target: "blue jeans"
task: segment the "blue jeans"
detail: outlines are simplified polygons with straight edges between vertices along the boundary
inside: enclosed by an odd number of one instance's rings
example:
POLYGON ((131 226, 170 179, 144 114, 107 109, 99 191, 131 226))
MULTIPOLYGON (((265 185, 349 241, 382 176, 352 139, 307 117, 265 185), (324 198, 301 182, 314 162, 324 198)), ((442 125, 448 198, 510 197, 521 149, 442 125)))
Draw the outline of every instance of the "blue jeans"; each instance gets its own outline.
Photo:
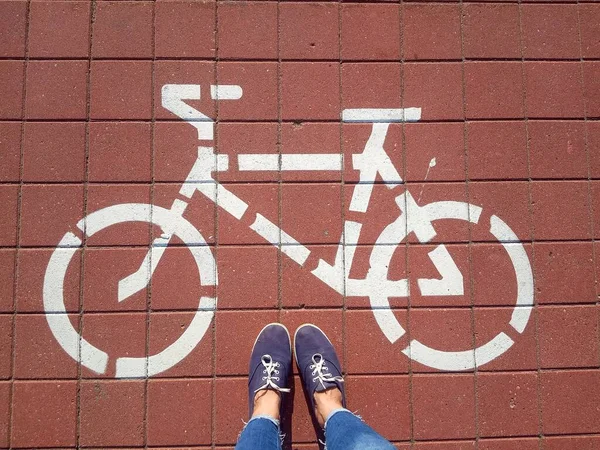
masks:
MULTIPOLYGON (((331 413, 325 423, 325 434, 327 450, 395 450, 394 446, 348 410, 341 408, 331 413)), ((240 450, 282 450, 279 425, 276 420, 265 416, 259 416, 251 419, 242 431, 235 449, 240 450)))

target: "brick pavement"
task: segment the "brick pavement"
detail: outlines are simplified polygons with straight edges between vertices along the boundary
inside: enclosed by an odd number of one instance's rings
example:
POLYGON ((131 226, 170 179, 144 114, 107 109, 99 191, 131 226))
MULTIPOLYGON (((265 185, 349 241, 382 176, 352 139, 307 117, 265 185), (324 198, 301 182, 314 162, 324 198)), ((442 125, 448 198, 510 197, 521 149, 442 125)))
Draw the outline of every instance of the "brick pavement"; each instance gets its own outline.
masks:
MULTIPOLYGON (((23 1, 0 1, 0 196, 5 211, 0 217, 0 448, 232 448, 246 415, 246 363, 254 337, 267 322, 280 321, 291 329, 309 320, 326 330, 341 353, 346 372, 349 405, 400 449, 429 450, 587 450, 600 449, 600 306, 598 299, 600 208, 600 3, 594 1, 384 2, 23 1), (229 170, 213 174, 229 191, 248 202, 248 211, 240 221, 197 192, 183 215, 204 237, 190 246, 213 252, 219 277, 216 286, 200 278, 191 252, 174 237, 149 283, 125 301, 117 302, 119 281, 137 270, 152 241, 165 231, 144 221, 117 224, 85 238, 76 225, 86 215, 118 203, 151 203, 170 208, 198 155, 198 132, 162 106, 161 89, 166 84, 201 84, 202 98, 187 103, 215 120, 215 152, 229 156, 229 170), (375 321, 368 297, 336 291, 311 274, 321 259, 333 265, 345 219, 364 223, 348 275, 359 280, 368 274, 373 246, 385 227, 400 216, 395 197, 407 191, 422 205, 448 200, 483 206, 481 221, 435 220, 436 235, 425 243, 411 233, 394 252, 388 268, 390 280, 408 279, 410 295, 392 298, 390 312, 407 333, 391 344, 375 321), (369 124, 339 123, 343 108, 422 108, 420 122, 390 124, 384 147, 406 184, 390 189, 377 178, 367 214, 348 209, 360 176, 351 156, 362 152, 371 132, 369 124), (57 344, 44 313, 45 295, 58 288, 55 276, 44 289, 44 277, 52 255, 65 255, 70 246, 53 251, 68 231, 84 241, 73 250, 61 288, 64 311, 53 310, 48 316, 62 316, 85 341, 109 354, 103 374, 77 361, 79 346, 72 358, 57 344), (202 339, 180 363, 150 377, 117 379, 116 358, 137 358, 162 352, 187 330, 197 314, 199 297, 218 297, 218 308, 202 339), (412 338, 446 352, 466 351, 489 341, 503 330, 515 344, 497 358, 474 369, 442 371, 401 354, 412 338), (494 213, 509 225, 532 265, 535 304, 523 333, 508 327, 518 292, 515 272, 503 246, 489 230, 494 213), (237 156, 251 154, 338 154, 345 164, 331 171, 241 171, 237 156), (463 295, 425 295, 417 280, 441 277, 428 254, 443 243, 465 281, 463 295), (293 246, 271 245, 249 229, 259 212, 311 251, 302 267, 277 250, 294 251, 293 246), (210 84, 240 84, 244 90, 241 100, 216 102, 207 95, 210 84)), ((318 448, 297 375, 292 419, 286 418, 287 448, 318 448)))

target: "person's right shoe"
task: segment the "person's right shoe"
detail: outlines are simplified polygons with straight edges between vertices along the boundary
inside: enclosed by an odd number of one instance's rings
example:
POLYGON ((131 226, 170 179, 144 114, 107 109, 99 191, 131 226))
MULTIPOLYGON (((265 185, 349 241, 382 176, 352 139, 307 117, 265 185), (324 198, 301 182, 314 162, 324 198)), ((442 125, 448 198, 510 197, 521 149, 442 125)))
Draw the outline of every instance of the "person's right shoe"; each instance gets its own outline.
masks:
POLYGON ((282 399, 281 406, 283 406, 283 394, 291 392, 288 384, 290 375, 292 370, 290 337, 287 329, 284 325, 277 323, 272 323, 265 326, 256 338, 250 358, 249 367, 249 417, 252 417, 256 393, 261 390, 272 390, 278 392, 282 399))
POLYGON ((314 393, 324 391, 330 388, 337 387, 340 391, 342 395, 342 406, 346 407, 344 384, 341 367, 337 354, 331 342, 322 330, 316 326, 311 324, 304 324, 297 329, 294 338, 295 359, 298 366, 303 384, 311 403, 311 411, 315 411, 315 404, 314 393))

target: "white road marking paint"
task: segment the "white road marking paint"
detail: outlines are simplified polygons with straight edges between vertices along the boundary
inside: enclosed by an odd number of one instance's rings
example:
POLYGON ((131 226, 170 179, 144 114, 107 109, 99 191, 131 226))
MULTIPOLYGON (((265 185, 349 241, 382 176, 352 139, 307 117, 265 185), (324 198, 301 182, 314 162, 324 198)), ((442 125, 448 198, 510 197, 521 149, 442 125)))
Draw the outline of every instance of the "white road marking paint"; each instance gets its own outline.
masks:
POLYGON ((200 183, 196 185, 196 189, 218 206, 222 208, 237 219, 241 220, 248 208, 248 204, 242 200, 222 185, 215 182, 211 183, 200 183))
MULTIPOLYGON (((395 280, 389 280, 388 275, 389 265, 398 245, 379 245, 376 243, 371 253, 369 262, 370 266, 367 276, 361 283, 356 283, 352 280, 347 280, 347 295, 364 296, 372 296, 370 295, 382 296, 386 298, 385 302, 377 299, 376 308, 385 308, 390 307, 386 297, 407 297, 409 294, 409 285, 407 279, 395 280)), ((385 228, 384 232, 393 233, 405 234, 404 221, 400 218, 385 228)))
POLYGON ((185 184, 181 187, 180 193, 186 197, 190 198, 196 190, 239 220, 243 217, 249 205, 222 185, 216 182, 212 177, 212 172, 219 169, 223 170, 227 170, 228 164, 228 155, 215 155, 213 147, 199 147, 198 157, 191 172, 185 184))
POLYGON ((221 172, 226 172, 229 168, 229 156, 224 154, 217 154, 216 157, 216 171, 221 172))
MULTIPOLYGON (((423 182, 425 182, 428 178, 431 169, 437 165, 437 162, 435 157, 431 159, 426 172, 423 182)), ((419 194, 417 202, 420 202, 421 200, 425 185, 424 183, 423 183, 419 194)))
POLYGON ((281 243, 281 251, 302 267, 311 253, 309 249, 300 243, 291 236, 283 231, 276 225, 260 214, 257 214, 254 222, 249 227, 274 246, 279 246, 281 243))
POLYGON ((343 262, 341 265, 336 256, 336 260, 333 266, 321 259, 320 259, 317 267, 311 272, 311 273, 342 296, 344 293, 344 271, 343 262))
POLYGON ((371 108, 349 109, 344 109, 342 112, 342 121, 347 122, 357 122, 372 123, 383 122, 387 123, 396 122, 415 122, 420 120, 421 116, 421 108, 416 108, 397 108, 381 109, 371 108))
POLYGON ((118 283, 118 302, 122 302, 138 292, 146 288, 162 257, 167 247, 169 241, 172 234, 168 233, 169 238, 165 239, 161 237, 154 240, 148 253, 146 254, 137 271, 122 279, 118 283))
POLYGON ((281 171, 341 171, 343 166, 342 158, 342 154, 281 154, 281 171))
MULTIPOLYGON (((394 343, 403 336, 406 332, 398 321, 390 307, 388 298, 386 294, 374 291, 370 297, 370 303, 376 322, 390 343, 394 343)), ((408 296, 408 283, 406 279, 406 284, 406 296, 408 296)))
POLYGON ((528 322, 534 302, 534 295, 533 276, 531 267, 528 256, 523 246, 519 241, 518 238, 505 222, 493 214, 490 219, 490 233, 495 236, 507 252, 515 271, 517 286, 517 296, 516 307, 513 312, 511 319, 510 324, 517 332, 523 333, 528 322))
POLYGON ((237 85, 210 85, 211 98, 215 100, 236 100, 240 99, 243 95, 243 90, 241 86, 237 85))
MULTIPOLYGON (((67 268, 67 264, 75 254, 78 248, 69 248, 59 247, 53 253, 51 257, 50 263, 47 268, 45 274, 45 282, 43 288, 43 294, 44 310, 48 313, 66 313, 65 305, 63 303, 63 284, 54 284, 50 282, 64 278, 67 268)), ((67 232, 61 241, 62 243, 68 240, 72 243, 79 241, 78 247, 82 244, 81 240, 71 232, 67 232)))
POLYGON ((151 257, 159 260, 166 247, 161 247, 158 249, 153 246, 149 252, 145 256, 137 271, 118 281, 118 302, 122 302, 143 289, 148 285, 158 261, 154 265, 155 267, 151 269, 150 264, 151 257), (157 250, 160 251, 161 255, 157 255, 157 250))
POLYGON ((161 95, 162 106, 184 120, 189 123, 197 129, 199 140, 212 140, 214 137, 214 129, 213 120, 199 111, 185 103, 184 100, 200 100, 201 96, 201 92, 200 85, 186 84, 167 84, 162 87, 161 95))
POLYGON ((174 214, 178 216, 182 216, 184 213, 188 205, 188 203, 180 199, 175 199, 172 204, 170 211, 174 214))
POLYGON ((464 220, 476 224, 478 223, 482 211, 481 207, 463 202, 455 201, 438 201, 423 206, 431 220, 432 221, 443 219, 447 219, 464 220))
POLYGON ((474 350, 448 352, 434 349, 426 345, 415 339, 410 342, 409 346, 401 351, 413 360, 427 366, 441 370, 460 371, 469 369, 475 367, 475 357, 474 350))
POLYGON ((344 228, 336 254, 334 264, 332 265, 320 258, 318 265, 311 273, 337 292, 342 295, 344 294, 344 281, 348 279, 350 270, 362 227, 361 223, 350 221, 345 221, 344 228))
MULTIPOLYGON (((200 190, 198 185, 202 183, 195 182, 191 183, 187 182, 183 182, 185 183, 181 186, 179 193, 184 196, 191 199, 191 198, 196 191, 196 190, 200 190)), ((205 184, 211 184, 213 183, 207 182, 205 184)))
POLYGON ((373 310, 374 317, 379 327, 383 330, 386 337, 391 343, 395 342, 403 336, 406 332, 402 326, 399 323, 393 313, 393 311, 388 308, 379 308, 375 307, 373 310))
POLYGON ((459 371, 468 370, 485 364, 496 358, 507 350, 513 345, 514 341, 504 333, 499 333, 489 342, 477 348, 464 351, 443 351, 434 349, 426 345, 415 339, 411 341, 409 345, 402 352, 413 360, 430 367, 446 371, 459 371))
MULTIPOLYGON (((311 252, 303 245, 298 243, 298 245, 285 244, 284 245, 282 241, 281 251, 298 264, 298 265, 303 266, 309 256, 311 252)), ((295 240, 289 236, 288 236, 290 240, 295 240)), ((283 235, 282 240, 283 242, 283 235)))
POLYGON ((71 245, 78 241, 82 244, 81 240, 71 233, 66 233, 59 244, 58 248, 52 254, 44 276, 43 293, 43 303, 47 322, 52 333, 59 344, 67 354, 77 361, 81 360, 86 367, 98 373, 104 373, 108 363, 108 354, 96 348, 83 338, 72 325, 67 314, 64 302, 63 282, 70 262, 78 248, 64 248, 67 244, 71 245))
MULTIPOLYGON (((321 260, 312 273, 339 293, 349 296, 368 296, 377 323, 389 341, 394 342, 406 334, 390 306, 390 298, 409 296, 409 279, 388 280, 389 265, 398 246, 413 231, 420 242, 429 242, 436 234, 431 222, 441 219, 454 219, 478 223, 482 211, 480 207, 462 202, 444 201, 419 206, 410 193, 406 192, 396 197, 400 212, 399 217, 384 229, 372 250, 366 279, 350 279, 350 270, 361 232, 362 223, 346 221, 333 265, 321 260)), ((217 285, 217 271, 214 257, 199 232, 182 217, 188 203, 176 198, 170 210, 144 204, 124 204, 102 209, 81 220, 77 226, 89 237, 109 226, 125 222, 149 222, 162 228, 161 236, 155 239, 137 271, 119 282, 118 301, 122 301, 147 286, 173 235, 182 240, 194 257, 202 285, 217 285)), ((383 147, 390 122, 415 121, 420 119, 421 108, 401 109, 351 109, 342 111, 342 120, 350 122, 367 122, 372 124, 372 131, 363 153, 353 155, 353 166, 361 174, 353 193, 349 210, 366 213, 378 173, 389 190, 404 183, 383 147)), ((71 357, 98 373, 105 373, 109 355, 84 340, 71 324, 65 311, 63 285, 69 263, 83 242, 72 233, 66 233, 51 257, 44 280, 44 305, 49 325, 58 342, 71 357)), ((179 339, 158 354, 139 358, 118 358, 117 378, 135 378, 155 375, 168 369, 186 357, 206 334, 216 308, 216 298, 202 297, 194 319, 179 339)), ((212 147, 198 147, 198 157, 179 193, 190 199, 197 190, 238 219, 242 218, 248 207, 246 203, 213 179, 212 173, 229 169, 228 155, 216 155, 212 147)), ((499 217, 491 216, 490 231, 504 247, 514 267, 518 286, 517 302, 509 324, 521 334, 527 325, 533 303, 533 278, 528 256, 514 232, 499 217)), ((485 364, 509 349, 514 341, 504 333, 500 333, 486 344, 471 350, 456 352, 437 351, 413 339, 403 351, 411 359, 441 370, 464 370, 485 364)), ((330 171, 343 169, 343 156, 338 154, 244 154, 238 156, 238 168, 243 171, 330 171)), ((200 85, 164 85, 162 91, 162 105, 198 129, 198 139, 213 139, 214 127, 212 119, 186 104, 184 100, 200 100, 200 85)), ((422 295, 464 295, 464 278, 445 246, 439 244, 429 255, 442 279, 417 279, 422 295)), ((263 216, 258 213, 251 228, 302 267, 312 252, 263 216)), ((244 90, 238 85, 211 85, 210 96, 216 100, 241 99, 244 90)), ((434 157, 430 162, 425 178, 437 163, 434 157)))
POLYGON ((359 184, 355 188, 349 209, 358 212, 366 212, 369 204, 374 182, 378 173, 388 188, 392 188, 404 182, 383 147, 387 133, 389 123, 374 123, 371 134, 362 154, 354 154, 352 160, 354 169, 359 171, 359 184))
POLYGON ((279 246, 280 240, 280 228, 260 214, 257 214, 254 222, 250 226, 250 228, 266 240, 266 241, 275 246, 279 246))
POLYGON ((344 267, 344 274, 347 279, 349 276, 351 267, 353 262, 356 249, 359 241, 362 228, 362 223, 346 220, 344 223, 344 229, 339 243, 335 261, 335 266, 344 267))
POLYGON ((85 228, 85 233, 88 238, 93 236, 98 232, 114 224, 126 221, 143 222, 150 222, 151 218, 151 205, 147 204, 129 203, 125 203, 107 207, 96 211, 90 214, 79 222, 77 226, 83 231, 85 228))
POLYGON ((191 353, 201 340, 205 334, 212 320, 213 313, 216 309, 216 299, 207 297, 202 297, 200 301, 200 306, 191 322, 181 336, 174 342, 166 348, 157 354, 151 355, 147 357, 126 357, 118 358, 116 362, 116 378, 143 378, 147 376, 153 376, 169 369, 184 359, 191 353))
POLYGON ((490 362, 508 350, 515 343, 509 336, 502 332, 500 332, 490 341, 479 347, 475 348, 475 367, 480 367, 490 362))
POLYGON ((464 283, 463 276, 447 249, 445 245, 438 245, 435 249, 428 253, 429 257, 441 276, 441 279, 418 279, 418 286, 423 296, 455 296, 464 295, 464 283))
MULTIPOLYGON (((371 254, 369 272, 366 280, 347 280, 346 295, 364 295, 364 291, 371 290, 369 294, 371 305, 376 321, 391 344, 404 335, 405 331, 393 314, 389 302, 388 296, 409 296, 408 280, 399 280, 394 288, 396 292, 392 295, 387 286, 388 268, 398 244, 403 241, 409 232, 416 230, 420 240, 430 239, 435 232, 431 227, 431 221, 441 219, 456 219, 478 223, 482 211, 480 207, 462 202, 437 202, 421 207, 416 204, 408 192, 395 198, 402 212, 412 210, 412 218, 405 219, 403 214, 385 228, 377 240, 371 254), (365 284, 370 278, 374 285, 369 289, 365 284), (403 281, 407 285, 402 289, 403 281), (385 243, 396 243, 389 246, 385 243)), ((403 351, 408 357, 425 365, 442 370, 467 370, 488 363, 508 350, 515 343, 509 336, 502 332, 489 342, 477 348, 460 352, 447 352, 433 349, 413 339, 403 351)), ((522 245, 509 227, 496 216, 492 216, 490 232, 500 241, 512 241, 503 244, 508 252, 516 272, 519 289, 517 303, 510 323, 520 334, 525 329, 529 316, 533 299, 533 280, 529 260, 522 245)), ((438 254, 431 259, 442 274, 448 270, 450 278, 463 278, 453 260, 450 269, 442 267, 450 262, 451 258, 444 246, 439 246, 431 253, 438 254)), ((435 289, 430 285, 430 294, 440 294, 447 295, 456 289, 435 289)), ((419 288, 425 287, 419 279, 419 288)))
POLYGON ((211 172, 220 171, 227 171, 229 162, 228 155, 215 155, 213 147, 206 147, 198 146, 198 156, 183 185, 180 190, 180 194, 190 199, 195 191, 206 184, 216 184, 211 172))
MULTIPOLYGON (((509 324, 512 327, 519 333, 523 333, 529 321, 532 309, 532 306, 523 306, 517 305, 513 310, 509 324)), ((517 304, 521 298, 518 294, 517 304)))
POLYGON ((420 242, 424 243, 428 242, 436 236, 436 232, 432 225, 432 220, 426 208, 419 206, 410 193, 407 191, 397 197, 396 198, 396 203, 401 210, 406 216, 406 233, 408 234, 414 232, 420 242))
MULTIPOLYGON (((407 297, 409 294, 409 285, 407 279, 395 280, 382 279, 380 274, 375 274, 371 271, 365 279, 346 279, 346 296, 366 297, 378 294, 383 294, 387 297, 407 297)), ((389 302, 384 305, 378 307, 389 308, 389 302)))
MULTIPOLYGON (((81 240, 71 233, 66 233, 51 257, 45 275, 43 292, 44 308, 49 326, 54 336, 66 353, 84 366, 97 373, 105 373, 108 361, 108 355, 85 340, 69 321, 65 308, 63 286, 68 267, 78 247, 62 248, 67 244, 72 245, 78 242, 81 246, 81 240)), ((149 222, 162 228, 171 230, 187 247, 193 255, 199 275, 201 286, 217 285, 216 265, 212 253, 197 229, 183 218, 164 208, 143 204, 120 204, 101 209, 89 215, 78 224, 89 237, 109 226, 127 222, 149 222), (205 245, 194 245, 199 242, 205 245)), ((185 357, 183 349, 191 351, 190 346, 192 339, 201 339, 210 323, 216 304, 216 299, 205 298, 201 303, 195 319, 196 326, 185 336, 184 341, 172 344, 170 353, 165 356, 157 357, 157 361, 162 361, 153 370, 163 371, 169 368, 168 363, 176 364, 176 355, 185 357)), ((139 367, 136 372, 121 361, 117 371, 117 376, 140 376, 139 367)), ((141 270, 139 275, 145 288, 149 281, 148 270, 141 270)), ((151 260, 154 267, 155 262, 153 253, 151 258, 145 257, 144 261, 151 260)))
POLYGON ((379 236, 372 250, 370 257, 370 268, 364 280, 346 279, 346 296, 368 296, 376 322, 388 340, 393 344, 404 335, 405 331, 394 315, 389 302, 389 297, 409 297, 409 284, 407 279, 395 280, 388 280, 388 266, 399 243, 403 241, 407 234, 406 221, 403 214, 399 214, 398 218, 387 226, 379 236), (386 245, 385 242, 395 242, 395 245, 386 245))
POLYGON ((240 171, 279 171, 279 154, 240 154, 238 157, 238 167, 240 171))
POLYGON ((249 205, 230 191, 226 189, 223 185, 217 183, 217 206, 222 208, 237 219, 241 220, 246 211, 249 205))
POLYGON ((364 184, 356 184, 354 187, 353 193, 349 207, 349 210, 352 211, 365 213, 367 211, 374 185, 375 184, 369 183, 364 184))
POLYGON ((243 154, 239 154, 238 159, 239 171, 341 171, 342 167, 342 154, 243 154), (281 168, 279 163, 281 160, 281 168))
MULTIPOLYGON (((66 248, 81 247, 82 241, 79 237, 72 233, 68 231, 63 237, 59 243, 57 244, 57 248, 66 248)), ((85 220, 80 220, 77 225, 80 230, 85 233, 85 220)))
MULTIPOLYGON (((161 237, 154 240, 151 248, 144 258, 137 271, 119 281, 118 286, 118 301, 121 302, 147 287, 153 274, 165 251, 169 240, 173 234, 181 238, 186 237, 188 244, 206 246, 204 239, 197 231, 190 233, 187 221, 178 214, 166 209, 155 206, 152 209, 152 219, 153 223, 159 223, 169 238, 165 239, 161 237)), ((111 218, 103 209, 88 215, 88 227, 91 222, 91 230, 95 232, 113 224, 108 225, 102 221, 103 216, 111 218)), ((117 212, 121 221, 134 221, 135 215, 141 213, 145 215, 146 209, 150 209, 150 205, 131 204, 128 210, 129 217, 117 212)), ((88 232, 88 236, 93 235, 88 232)), ((118 205, 112 208, 124 205, 118 205)))

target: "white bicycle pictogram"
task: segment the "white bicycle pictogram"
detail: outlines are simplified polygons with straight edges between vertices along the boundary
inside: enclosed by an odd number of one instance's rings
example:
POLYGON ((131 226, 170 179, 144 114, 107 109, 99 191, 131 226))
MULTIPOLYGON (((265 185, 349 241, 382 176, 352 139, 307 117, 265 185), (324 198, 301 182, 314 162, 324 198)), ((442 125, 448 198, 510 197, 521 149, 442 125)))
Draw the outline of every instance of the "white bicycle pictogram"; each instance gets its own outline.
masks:
MULTIPOLYGON (((345 220, 333 265, 321 259, 311 274, 345 297, 368 297, 375 320, 390 343, 398 341, 406 332, 393 313, 390 303, 391 297, 409 297, 409 279, 388 280, 388 272, 394 251, 413 232, 420 243, 428 243, 437 235, 432 223, 441 219, 460 220, 478 224, 482 211, 481 207, 461 201, 441 201, 420 205, 407 189, 395 198, 399 213, 398 218, 385 227, 371 249, 367 277, 360 279, 350 278, 350 271, 361 232, 362 222, 345 220)), ((182 199, 175 199, 169 209, 150 204, 128 203, 110 206, 88 214, 76 225, 86 239, 113 225, 131 222, 145 222, 158 226, 163 233, 155 239, 137 271, 119 281, 118 300, 122 301, 147 287, 174 235, 181 240, 192 254, 203 286, 217 286, 216 264, 211 250, 201 234, 183 215, 194 193, 199 192, 238 220, 245 216, 249 205, 213 178, 213 173, 229 170, 229 155, 215 154, 214 147, 199 146, 197 158, 179 192, 182 199)), ((420 120, 421 108, 391 109, 346 109, 342 111, 342 122, 371 123, 372 130, 362 153, 352 155, 352 166, 361 176, 353 191, 349 210, 366 214, 377 176, 391 190, 404 183, 384 148, 388 127, 395 122, 414 122, 420 120)), ((44 308, 50 329, 60 345, 72 358, 96 373, 105 374, 109 358, 107 353, 87 342, 71 324, 66 313, 63 290, 66 273, 73 256, 83 245, 82 238, 67 231, 53 253, 47 268, 44 281, 44 308)), ((160 353, 144 357, 124 357, 116 359, 116 378, 130 378, 152 376, 167 370, 185 358, 203 338, 213 318, 217 305, 217 298, 202 296, 193 319, 181 336, 160 353)), ((502 330, 486 344, 463 351, 445 351, 432 348, 413 338, 402 351, 409 358, 432 368, 447 371, 468 370, 488 363, 508 350, 515 342, 502 330)), ((504 248, 514 270, 517 286, 515 305, 508 325, 521 335, 527 326, 533 304, 533 278, 529 257, 517 236, 505 222, 495 215, 491 215, 489 230, 504 248)), ((343 170, 343 157, 339 152, 318 154, 239 154, 237 164, 240 171, 343 170)), ((201 99, 200 85, 169 84, 162 87, 162 106, 196 128, 199 141, 213 140, 215 121, 184 102, 201 99)), ((417 279, 417 285, 423 296, 464 295, 464 277, 444 244, 438 244, 428 255, 441 275, 440 279, 417 279)), ((309 249, 258 212, 250 228, 301 267, 312 253, 309 249)), ((242 87, 235 85, 210 85, 210 94, 213 100, 235 100, 243 97, 242 87)))

